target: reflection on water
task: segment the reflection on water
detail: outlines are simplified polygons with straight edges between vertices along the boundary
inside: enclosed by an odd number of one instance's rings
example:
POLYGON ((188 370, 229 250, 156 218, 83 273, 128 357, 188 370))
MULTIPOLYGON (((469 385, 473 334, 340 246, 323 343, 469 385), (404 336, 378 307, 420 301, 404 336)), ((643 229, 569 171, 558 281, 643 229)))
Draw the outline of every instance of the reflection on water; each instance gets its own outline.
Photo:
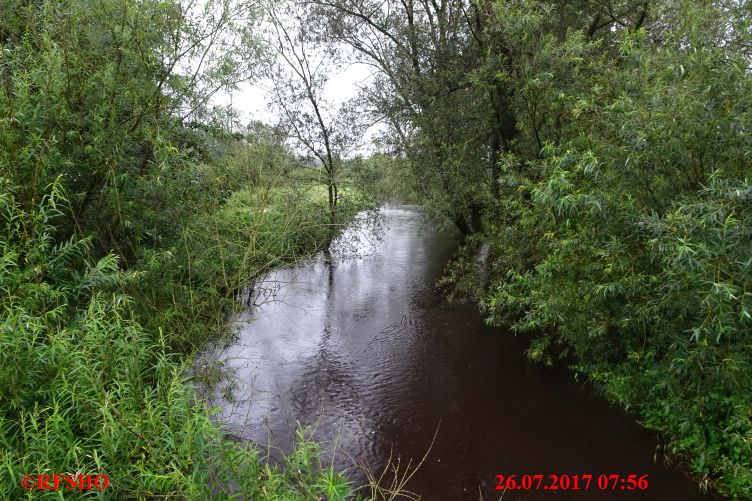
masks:
MULTIPOLYGON (((473 305, 448 305, 432 287, 457 244, 457 236, 425 223, 418 209, 385 208, 383 238, 359 240, 360 257, 320 256, 306 264, 276 271, 256 286, 256 296, 269 299, 234 319, 239 339, 222 353, 239 384, 233 403, 221 401, 221 418, 234 435, 266 444, 271 430, 274 442, 289 450, 297 421, 307 424, 318 422, 316 438, 323 441, 338 440, 340 466, 352 466, 352 458, 366 463, 379 472, 391 454, 420 460, 438 430, 429 458, 408 486, 427 500, 479 499, 497 499, 496 474, 649 474, 648 491, 605 493, 594 490, 573 492, 509 491, 503 499, 581 499, 585 498, 700 499, 693 485, 676 471, 654 464, 655 438, 573 381, 565 369, 550 370, 524 360, 525 340, 495 328, 486 327, 473 305)), ((353 470, 355 481, 364 481, 361 471, 353 470)))

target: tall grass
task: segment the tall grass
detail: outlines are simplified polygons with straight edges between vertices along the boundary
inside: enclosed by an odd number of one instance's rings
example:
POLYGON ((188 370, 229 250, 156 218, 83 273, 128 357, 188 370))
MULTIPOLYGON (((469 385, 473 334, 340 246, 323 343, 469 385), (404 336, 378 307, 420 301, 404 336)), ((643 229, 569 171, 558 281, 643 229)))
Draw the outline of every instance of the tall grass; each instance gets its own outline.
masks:
MULTIPOLYGON (((187 375, 190 358, 175 351, 172 327, 180 327, 179 314, 155 300, 153 316, 145 317, 149 284, 163 280, 174 307, 208 306, 225 297, 215 289, 223 281, 232 285, 231 275, 246 271, 247 255, 240 254, 234 269, 228 269, 229 260, 218 259, 216 269, 201 261, 212 255, 185 257, 189 281, 180 282, 180 256, 170 276, 153 256, 149 267, 123 272, 113 254, 92 261, 90 239, 74 237, 62 244, 55 241, 56 223, 66 202, 58 183, 51 185, 36 206, 25 207, 16 200, 11 180, 3 178, 0 208, 3 236, 0 242, 0 422, 0 499, 79 497, 205 499, 238 497, 272 499, 343 499, 352 493, 340 474, 315 461, 319 449, 304 432, 299 433, 295 452, 287 458, 287 467, 272 467, 253 447, 224 439, 207 406, 197 400, 187 375), (111 483, 104 491, 25 491, 19 483, 23 474, 106 473, 111 483), (163 328, 147 329, 142 319, 148 324, 165 323, 163 328), (125 291, 135 291, 139 300, 127 295, 125 291)), ((241 226, 226 219, 227 227, 204 225, 205 233, 184 239, 185 248, 206 246, 206 238, 227 238, 226 232, 241 226)), ((218 240, 216 252, 235 253, 234 248, 223 248, 218 240)), ((184 315, 183 321, 197 321, 201 316, 184 315)))

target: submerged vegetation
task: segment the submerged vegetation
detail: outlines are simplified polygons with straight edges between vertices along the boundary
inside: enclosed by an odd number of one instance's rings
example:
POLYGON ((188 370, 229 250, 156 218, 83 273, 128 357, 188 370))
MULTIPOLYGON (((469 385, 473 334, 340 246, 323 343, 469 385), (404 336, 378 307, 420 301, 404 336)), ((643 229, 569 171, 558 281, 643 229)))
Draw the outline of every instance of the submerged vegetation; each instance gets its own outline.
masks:
MULTIPOLYGON (((25 492, 19 480, 26 473, 104 472, 109 476, 112 496, 189 498, 244 496, 271 499, 351 498, 354 486, 320 460, 322 450, 302 428, 295 452, 274 467, 255 448, 226 439, 194 392, 191 359, 208 341, 222 335, 240 289, 251 280, 324 249, 356 212, 389 198, 419 203, 459 227, 467 243, 443 281, 454 296, 478 300, 491 323, 531 334, 530 358, 548 363, 562 360, 665 439, 665 448, 684 462, 700 483, 737 498, 752 498, 752 80, 752 8, 747 1, 452 0, 426 1, 318 0, 265 5, 236 0, 100 0, 5 0, 0 6, 0 360, 0 497, 14 499, 41 494, 25 492), (279 125, 241 124, 232 108, 213 105, 216 94, 263 76, 275 84, 270 100, 279 114, 279 125), (375 72, 359 97, 335 109, 323 98, 330 72, 354 53, 375 72), (371 123, 380 123, 379 151, 366 158, 356 155, 359 135, 371 123), (473 251, 483 243, 489 251, 484 273, 475 272, 473 251)), ((394 499, 399 493, 371 486, 371 497, 394 499)))

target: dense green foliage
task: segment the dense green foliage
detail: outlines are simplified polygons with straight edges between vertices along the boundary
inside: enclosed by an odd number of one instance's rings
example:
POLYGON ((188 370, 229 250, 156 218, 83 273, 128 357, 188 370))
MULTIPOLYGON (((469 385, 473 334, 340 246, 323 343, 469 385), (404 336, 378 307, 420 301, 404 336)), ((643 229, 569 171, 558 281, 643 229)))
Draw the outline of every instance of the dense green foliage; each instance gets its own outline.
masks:
POLYGON ((390 2, 387 10, 368 0, 326 2, 332 35, 367 57, 381 72, 371 103, 391 123, 391 144, 410 165, 423 203, 456 223, 469 239, 441 285, 453 284, 452 295, 480 300, 491 323, 532 333, 531 358, 550 362, 562 357, 614 401, 637 414, 644 425, 663 433, 668 450, 684 460, 700 482, 741 498, 752 497, 752 189, 750 173, 752 102, 750 11, 749 2, 538 1, 533 0, 390 2), (482 273, 476 268, 474 252, 481 243, 489 245, 489 258, 482 273))
MULTIPOLYGON (((504 181, 511 196, 501 201, 504 213, 518 219, 490 235, 509 273, 488 300, 491 322, 507 322, 512 311, 523 315, 512 320, 515 329, 547 332, 535 340, 529 354, 538 359, 572 352, 576 370, 587 375, 612 398, 640 415, 645 425, 667 434, 669 451, 687 457, 691 470, 705 482, 713 478, 726 491, 744 497, 752 495, 752 273, 750 255, 752 248, 752 189, 749 164, 752 90, 746 53, 726 44, 728 38, 746 35, 747 20, 736 13, 686 4, 650 12, 664 22, 659 45, 650 39, 647 31, 623 32, 604 53, 605 40, 587 42, 576 34, 542 43, 522 85, 544 95, 539 119, 522 106, 519 119, 537 130, 543 145, 537 158, 513 152, 503 158, 504 181), (549 79, 561 71, 562 63, 577 68, 578 80, 549 79), (566 118, 554 123, 558 112, 566 118)), ((537 6, 522 13, 534 30, 544 30, 547 18, 537 6)))
POLYGON ((51 0, 40 2, 10 1, 0 6, 0 287, 0 493, 2 499, 41 498, 43 491, 25 492, 19 482, 23 474, 104 473, 111 481, 103 497, 196 499, 242 495, 270 499, 341 499, 352 490, 341 475, 319 461, 323 450, 301 429, 295 451, 274 467, 254 447, 226 440, 205 405, 195 397, 194 382, 206 376, 192 367, 191 355, 225 331, 226 313, 239 306, 234 299, 244 284, 280 265, 301 260, 329 244, 333 225, 341 225, 366 203, 344 178, 337 220, 332 222, 321 188, 303 180, 297 160, 274 130, 258 124, 230 134, 223 126, 231 116, 224 110, 211 108, 208 98, 219 88, 250 74, 257 43, 250 35, 256 13, 230 1, 193 3, 110 0, 100 2, 51 0))
POLYGON ((211 106, 212 95, 258 73, 264 42, 258 39, 261 12, 242 1, 8 0, 0 4, 0 399, 1 495, 19 498, 21 473, 106 471, 120 496, 197 498, 239 491, 268 498, 344 497, 347 481, 317 462, 320 450, 303 431, 286 468, 271 468, 256 450, 225 440, 193 393, 190 355, 225 330, 225 320, 244 284, 280 265, 293 262, 327 246, 338 227, 373 200, 417 201, 458 226, 468 240, 442 284, 483 305, 490 323, 532 333, 530 357, 552 364, 559 357, 664 438, 668 450, 684 461, 700 482, 739 498, 752 498, 752 152, 751 7, 748 1, 451 0, 431 1, 320 0, 293 5, 296 18, 271 15, 278 50, 295 78, 268 64, 283 117, 281 130, 256 123, 240 129, 231 110, 211 106), (329 66, 344 44, 360 54, 377 74, 362 95, 366 109, 326 113, 324 91, 329 66), (381 144, 393 153, 346 160, 356 141, 354 119, 360 114, 389 126, 381 144), (474 253, 484 243, 489 251, 484 270, 477 270, 474 253))
MULTIPOLYGON (((327 466, 318 463, 321 450, 302 429, 297 446, 281 467, 271 467, 257 450, 225 439, 210 418, 210 411, 197 402, 189 377, 189 361, 170 349, 171 324, 153 333, 140 325, 132 299, 121 291, 152 273, 150 269, 128 272, 120 271, 115 255, 107 255, 94 263, 85 258, 91 250, 91 238, 56 243, 54 238, 65 201, 57 184, 44 194, 33 212, 25 212, 13 195, 0 197, 3 230, 1 278, 4 292, 0 304, 0 368, 0 438, 3 473, 0 494, 6 499, 58 497, 59 492, 24 491, 19 483, 23 473, 106 473, 111 483, 102 493, 107 499, 155 496, 197 500, 211 495, 229 497, 234 493, 278 499, 314 498, 318 494, 350 492, 347 483, 327 466)), ((204 287, 194 287, 194 295, 206 294, 204 287)), ((187 301, 179 306, 189 308, 187 301)))
POLYGON ((388 155, 376 153, 366 158, 355 158, 345 163, 344 167, 350 174, 357 186, 364 187, 370 196, 381 202, 397 201, 404 203, 415 203, 419 198, 418 190, 414 173, 411 169, 409 163, 402 159, 388 155))

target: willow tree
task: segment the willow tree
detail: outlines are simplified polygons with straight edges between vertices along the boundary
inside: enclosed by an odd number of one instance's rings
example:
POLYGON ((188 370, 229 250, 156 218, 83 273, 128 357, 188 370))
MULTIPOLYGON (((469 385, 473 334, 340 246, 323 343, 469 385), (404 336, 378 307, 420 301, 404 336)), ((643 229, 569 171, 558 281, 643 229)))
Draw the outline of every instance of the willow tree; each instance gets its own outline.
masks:
POLYGON ((482 92, 473 86, 472 74, 479 58, 478 45, 471 37, 467 24, 467 6, 456 0, 387 2, 323 0, 315 0, 310 3, 323 21, 319 24, 330 38, 355 50, 359 57, 375 70, 375 83, 366 91, 376 118, 389 125, 388 144, 406 156, 414 170, 423 199, 435 210, 453 220, 464 233, 479 229, 481 213, 494 189, 495 154, 489 124, 494 118, 482 92))
MULTIPOLYGON (((521 111, 516 102, 523 91, 521 69, 534 58, 535 47, 524 48, 517 37, 529 19, 516 16, 517 26, 503 21, 504 9, 524 8, 529 2, 506 2, 451 0, 310 0, 311 4, 320 15, 317 25, 331 39, 350 46, 376 71, 376 83, 368 89, 370 101, 379 118, 390 125, 389 141, 409 158, 425 201, 435 210, 453 220, 464 234, 481 231, 483 213, 493 218, 500 209, 497 204, 502 188, 499 158, 516 151, 520 142, 527 144, 528 135, 520 133, 521 111)), ((599 37, 612 27, 646 18, 644 2, 583 2, 544 2, 551 10, 545 33, 561 38, 570 30, 588 31, 590 37, 599 37)), ((532 155, 536 156, 544 145, 540 136, 532 155)))
POLYGON ((749 159, 752 147, 748 131, 752 123, 752 80, 750 76, 750 3, 662 2, 596 2, 580 11, 580 29, 562 32, 555 28, 574 19, 573 11, 545 1, 497 2, 492 30, 519 42, 510 46, 511 52, 525 55, 514 73, 495 65, 497 75, 513 84, 521 134, 514 156, 503 159, 508 189, 502 198, 509 217, 490 238, 499 275, 493 281, 487 302, 492 322, 532 334, 531 357, 550 362, 561 353, 576 361, 576 368, 615 401, 639 414, 642 422, 665 435, 667 450, 684 458, 706 487, 714 482, 739 499, 752 495, 751 445, 752 373, 752 297, 750 203, 749 159))
POLYGON ((269 66, 268 75, 274 86, 271 94, 272 104, 280 120, 279 126, 286 131, 296 150, 304 152, 307 159, 307 167, 315 172, 317 179, 325 185, 327 190, 329 218, 332 233, 337 220, 337 208, 340 197, 338 189, 342 159, 357 142, 359 120, 348 103, 337 105, 326 99, 324 93, 329 78, 335 70, 338 52, 336 46, 324 42, 307 27, 310 20, 304 4, 290 3, 281 11, 274 7, 269 7, 270 31, 274 59, 269 66))
POLYGON ((164 207, 173 202, 179 207, 188 198, 159 186, 166 177, 178 179, 185 190, 196 176, 187 157, 176 152, 188 122, 209 120, 212 108, 211 99, 218 91, 248 77, 255 67, 258 44, 251 29, 258 14, 249 3, 231 0, 143 2, 131 0, 104 0, 99 2, 46 0, 39 2, 12 0, 0 3, 3 22, 0 29, 0 170, 10 174, 25 188, 21 199, 38 200, 42 190, 58 178, 71 199, 71 207, 60 237, 67 240, 75 229, 96 234, 103 250, 115 249, 126 262, 132 260, 139 242, 156 243, 155 224, 167 232, 174 222, 166 220, 164 207))

